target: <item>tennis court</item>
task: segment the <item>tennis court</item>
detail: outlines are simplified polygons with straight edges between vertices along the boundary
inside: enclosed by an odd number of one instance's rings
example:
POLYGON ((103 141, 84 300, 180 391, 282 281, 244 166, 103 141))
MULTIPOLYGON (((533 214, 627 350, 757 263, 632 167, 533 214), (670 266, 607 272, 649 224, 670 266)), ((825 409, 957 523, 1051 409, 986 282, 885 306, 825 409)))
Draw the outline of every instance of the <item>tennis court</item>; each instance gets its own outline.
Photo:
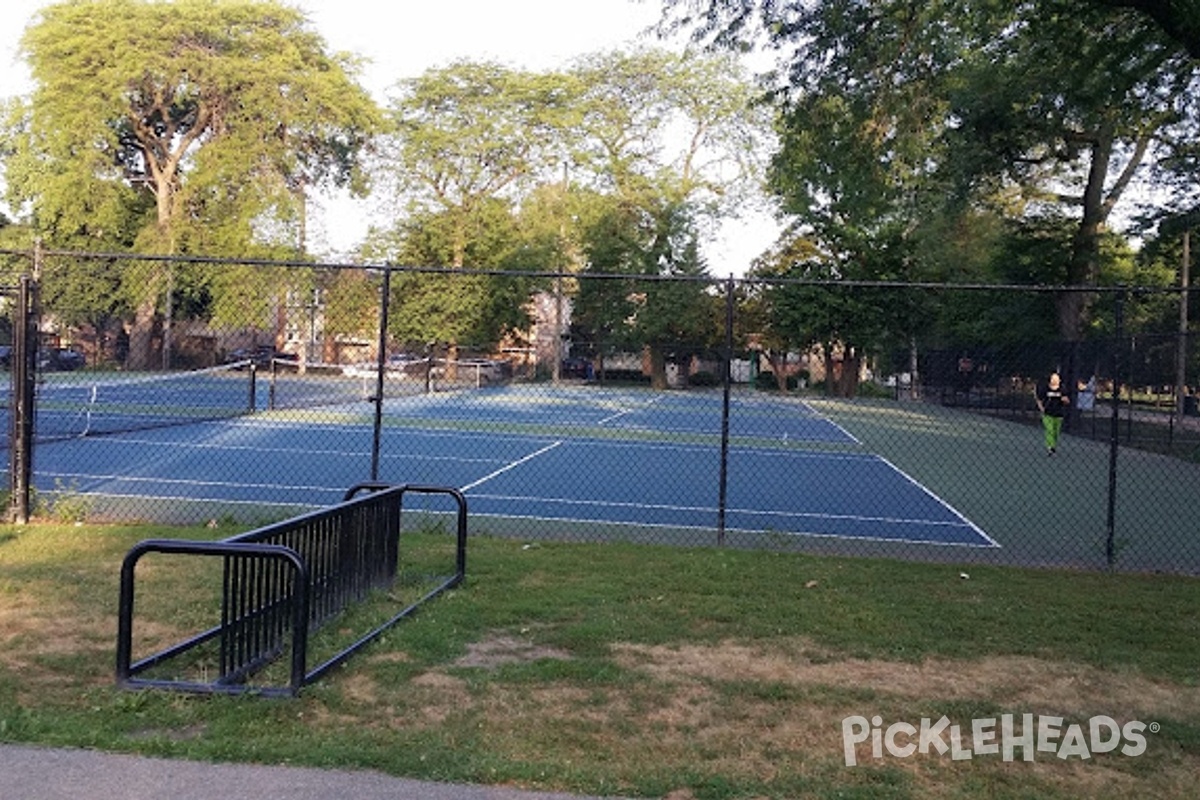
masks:
MULTIPOLYGON (((401 393, 384 401, 378 474, 382 481, 452 486, 466 492, 477 527, 521 533, 555 527, 626 537, 637 531, 707 531, 992 548, 998 544, 967 518, 885 458, 867 451, 851 433, 801 400, 735 392, 731 408, 722 506, 722 394, 718 391, 654 392, 648 390, 514 385, 469 391, 419 393, 410 379, 401 393)), ((239 373, 223 371, 192 387, 188 409, 204 409, 210 420, 158 419, 154 411, 147 430, 59 439, 38 446, 35 481, 39 491, 81 495, 107 513, 135 516, 216 516, 318 506, 336 501, 347 486, 370 477, 374 406, 361 400, 371 381, 339 381, 330 376, 291 377, 289 381, 327 399, 316 409, 264 409, 262 382, 253 401, 239 373)), ((62 408, 52 412, 79 429, 81 411, 62 408)), ((103 425, 94 407, 86 428, 93 433, 103 425)), ((146 414, 127 398, 115 406, 146 414)))

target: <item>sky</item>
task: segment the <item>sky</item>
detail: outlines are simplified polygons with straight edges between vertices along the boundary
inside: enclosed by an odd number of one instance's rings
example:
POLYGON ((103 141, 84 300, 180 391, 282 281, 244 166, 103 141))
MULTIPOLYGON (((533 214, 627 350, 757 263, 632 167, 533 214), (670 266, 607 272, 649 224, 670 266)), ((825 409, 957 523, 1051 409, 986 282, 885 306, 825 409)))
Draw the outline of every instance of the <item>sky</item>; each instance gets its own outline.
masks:
MULTIPOLYGON (((560 68, 580 55, 642 45, 666 46, 645 33, 658 18, 662 5, 656 0, 390 0, 293 0, 289 3, 308 13, 313 28, 323 36, 331 50, 351 52, 367 60, 361 76, 362 84, 382 105, 395 82, 462 59, 498 61, 511 67, 538 70, 560 68)), ((705 251, 711 271, 717 276, 742 275, 750 261, 772 243, 779 227, 762 211, 750 211, 742 218, 728 221, 705 251)), ((362 239, 370 220, 370 201, 355 201, 339 196, 316 197, 311 246, 323 255, 345 254, 362 239)), ((4 0, 0 13, 0 98, 28 92, 28 74, 17 53, 20 36, 37 11, 50 3, 45 0, 4 0)))

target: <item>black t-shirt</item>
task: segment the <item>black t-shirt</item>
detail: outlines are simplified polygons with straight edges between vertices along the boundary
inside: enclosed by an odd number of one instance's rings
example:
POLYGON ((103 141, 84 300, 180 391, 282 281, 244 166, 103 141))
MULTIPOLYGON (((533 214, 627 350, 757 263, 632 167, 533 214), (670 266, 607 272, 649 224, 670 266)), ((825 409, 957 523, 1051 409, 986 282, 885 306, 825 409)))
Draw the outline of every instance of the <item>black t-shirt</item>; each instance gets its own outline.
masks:
POLYGON ((1039 387, 1038 396, 1046 415, 1053 417, 1064 417, 1071 400, 1061 384, 1058 388, 1051 389, 1047 383, 1039 387))

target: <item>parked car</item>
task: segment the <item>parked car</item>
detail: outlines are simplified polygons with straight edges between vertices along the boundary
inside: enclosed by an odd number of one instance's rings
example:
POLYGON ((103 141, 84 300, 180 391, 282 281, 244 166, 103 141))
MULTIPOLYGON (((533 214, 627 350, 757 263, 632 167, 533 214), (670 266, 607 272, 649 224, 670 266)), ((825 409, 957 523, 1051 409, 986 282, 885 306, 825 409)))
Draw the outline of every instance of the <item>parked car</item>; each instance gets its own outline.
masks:
POLYGON ((578 357, 570 357, 562 360, 560 372, 561 376, 567 378, 578 378, 589 379, 593 377, 593 366, 590 360, 578 357))
POLYGON ((249 348, 238 348, 227 353, 224 363, 230 364, 249 361, 259 368, 270 368, 273 362, 279 361, 293 363, 297 361, 296 355, 281 351, 270 345, 260 345, 249 348))
POLYGON ((71 371, 84 367, 86 360, 83 354, 69 348, 51 348, 41 352, 39 360, 39 368, 48 371, 71 371))

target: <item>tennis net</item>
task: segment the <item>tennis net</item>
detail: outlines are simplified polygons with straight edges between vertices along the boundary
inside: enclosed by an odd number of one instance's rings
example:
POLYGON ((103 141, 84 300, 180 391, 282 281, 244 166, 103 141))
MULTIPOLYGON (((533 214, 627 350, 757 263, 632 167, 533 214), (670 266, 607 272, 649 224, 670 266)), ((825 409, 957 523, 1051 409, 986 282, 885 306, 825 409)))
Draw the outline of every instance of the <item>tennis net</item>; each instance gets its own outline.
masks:
POLYGON ((349 365, 308 365, 302 372, 294 362, 279 362, 273 365, 270 377, 268 406, 272 409, 297 409, 355 404, 372 401, 381 390, 383 399, 409 397, 436 392, 480 389, 489 386, 506 384, 512 380, 512 366, 507 360, 471 359, 451 361, 444 359, 415 358, 401 361, 389 362, 384 368, 380 382, 378 365, 373 363, 349 365))
MULTIPOLYGON (((105 374, 102 378, 72 373, 45 377, 39 381, 36 390, 34 438, 44 441, 141 430, 230 418, 252 413, 255 407, 255 380, 248 361, 205 369, 169 373, 105 374)), ((6 396, 5 413, 11 414, 11 404, 6 396)))

